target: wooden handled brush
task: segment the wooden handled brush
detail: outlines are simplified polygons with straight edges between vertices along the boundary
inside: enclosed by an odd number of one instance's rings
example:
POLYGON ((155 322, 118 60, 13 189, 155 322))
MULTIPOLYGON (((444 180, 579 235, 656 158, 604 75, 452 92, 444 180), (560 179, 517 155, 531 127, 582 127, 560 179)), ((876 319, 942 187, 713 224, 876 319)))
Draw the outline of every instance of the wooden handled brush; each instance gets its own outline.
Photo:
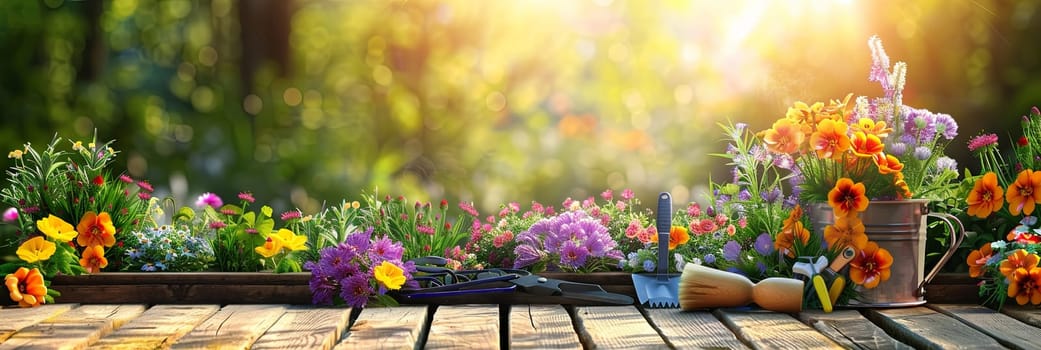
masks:
POLYGON ((804 282, 797 279, 772 277, 765 279, 757 284, 752 283, 746 276, 690 263, 685 266, 681 275, 679 287, 679 300, 682 310, 692 310, 710 308, 745 306, 753 302, 764 309, 779 312, 796 313, 801 311, 803 300, 804 282))

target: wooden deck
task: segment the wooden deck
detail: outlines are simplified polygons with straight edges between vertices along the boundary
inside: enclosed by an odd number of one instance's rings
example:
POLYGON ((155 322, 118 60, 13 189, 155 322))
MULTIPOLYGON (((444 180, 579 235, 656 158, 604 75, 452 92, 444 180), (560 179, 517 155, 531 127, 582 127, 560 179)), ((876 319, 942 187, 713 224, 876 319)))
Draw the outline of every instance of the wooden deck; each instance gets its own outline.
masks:
POLYGON ((921 307, 893 309, 838 310, 833 313, 809 312, 793 315, 747 308, 689 312, 672 309, 645 309, 634 306, 491 305, 404 306, 391 308, 369 308, 355 312, 346 308, 323 308, 295 305, 154 305, 54 304, 31 309, 0 308, 0 348, 97 348, 150 349, 154 348, 363 349, 499 349, 612 349, 661 348, 852 349, 988 349, 995 348, 1034 349, 1041 348, 1041 309, 1008 307, 1001 312, 968 304, 933 304, 921 307))

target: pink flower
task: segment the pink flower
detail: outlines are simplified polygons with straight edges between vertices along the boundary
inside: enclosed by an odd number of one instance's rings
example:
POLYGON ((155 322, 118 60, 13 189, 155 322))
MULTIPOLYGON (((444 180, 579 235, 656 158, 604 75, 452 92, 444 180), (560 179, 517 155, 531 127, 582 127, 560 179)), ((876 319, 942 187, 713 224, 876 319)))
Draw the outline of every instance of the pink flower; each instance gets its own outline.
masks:
POLYGON ((281 219, 284 221, 295 219, 302 217, 302 215, 300 211, 296 210, 297 211, 288 211, 281 214, 281 219))
POLYGON ((688 205, 687 212, 688 216, 693 217, 697 217, 701 215, 701 208, 699 204, 695 202, 693 202, 688 205))
MULTIPOLYGON (((220 208, 223 204, 221 198, 215 194, 207 192, 198 197, 196 203, 195 202, 196 207, 202 208, 206 206, 209 206, 215 209, 220 208)), ((137 185, 141 186, 141 182, 137 185)))
POLYGON ((729 236, 733 236, 736 232, 736 229, 734 225, 728 225, 726 229, 726 231, 729 236))
POLYGON ((636 196, 634 196, 634 192, 630 189, 624 189, 622 193, 622 198, 627 201, 632 199, 636 196))
POLYGON ((969 140, 968 147, 969 151, 975 151, 979 149, 991 146, 996 146, 998 142, 998 136, 995 134, 983 134, 973 138, 969 140))
POLYGON ((148 200, 152 197, 151 196, 149 193, 145 192, 138 192, 137 195, 141 200, 148 200))
POLYGON ((255 198, 253 197, 252 193, 248 192, 241 192, 237 195, 239 199, 249 203, 253 203, 255 202, 255 198))
POLYGON ((497 236, 493 240, 493 246, 497 248, 501 248, 508 242, 513 240, 513 234, 511 231, 507 231, 502 234, 497 236))
POLYGON ((123 174, 122 173, 119 177, 119 180, 125 183, 129 184, 134 183, 134 181, 130 176, 123 174))
POLYGON ((473 217, 478 217, 480 216, 478 212, 473 206, 471 203, 461 202, 459 204, 459 208, 473 217))
MULTIPOLYGON (((145 191, 150 192, 154 192, 154 189, 152 185, 146 181, 141 181, 137 183, 138 187, 145 191)), ((219 204, 219 202, 220 201, 219 197, 217 199, 219 204)), ((202 206, 197 204, 197 206, 202 206)))
POLYGON ((718 227, 715 221, 705 219, 707 220, 701 220, 699 223, 699 231, 703 233, 707 233, 712 232, 718 229, 718 227))
POLYGON ((18 220, 19 216, 19 213, 17 209, 13 207, 11 207, 4 211, 2 215, 3 221, 6 222, 10 223, 18 220))
POLYGON ((218 221, 216 221, 211 223, 210 222, 209 227, 212 229, 219 229, 223 228, 227 226, 225 223, 218 221))
POLYGON ((626 203, 622 201, 617 201, 616 204, 615 204, 618 211, 625 211, 627 207, 626 203))
POLYGON ((717 224, 721 226, 727 223, 729 219, 727 215, 720 213, 715 218, 717 224))
POLYGON ((428 235, 433 235, 435 234, 435 230, 433 227, 425 225, 417 225, 416 229, 417 229, 418 232, 428 235))
POLYGON ((748 223, 747 222, 747 218, 742 216, 738 220, 738 226, 741 228, 746 228, 748 223))
POLYGON ((605 200, 607 201, 611 201, 613 198, 613 191, 610 189, 608 189, 603 192, 602 192, 600 196, 605 200))
POLYGON ((633 218, 630 222, 625 231, 625 236, 631 239, 636 238, 638 234, 642 231, 642 227, 639 221, 633 218))

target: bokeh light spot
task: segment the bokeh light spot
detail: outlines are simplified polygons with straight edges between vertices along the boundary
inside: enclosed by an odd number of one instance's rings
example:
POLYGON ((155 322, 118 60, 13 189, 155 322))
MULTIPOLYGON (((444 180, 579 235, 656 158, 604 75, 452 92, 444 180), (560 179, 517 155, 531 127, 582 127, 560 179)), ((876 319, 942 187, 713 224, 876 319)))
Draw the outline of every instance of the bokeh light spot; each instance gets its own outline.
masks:
POLYGON ((199 51, 198 58, 200 63, 206 66, 214 66, 218 59, 218 53, 213 47, 209 46, 203 46, 199 51))
POLYGON ((283 101, 289 106, 298 106, 302 101, 302 95, 300 90, 294 87, 284 89, 283 96, 283 101))
POLYGON ((386 66, 382 65, 378 65, 373 69, 372 73, 373 81, 380 85, 385 86, 389 86, 393 81, 393 74, 391 70, 386 66))
POLYGON ((252 115, 256 115, 260 113, 263 109, 263 100, 258 96, 254 94, 248 94, 243 100, 243 110, 247 113, 252 115))
POLYGON ((496 112, 500 112, 506 107, 507 101, 506 97, 500 91, 494 91, 487 95, 485 99, 485 103, 487 108, 491 111, 496 112))

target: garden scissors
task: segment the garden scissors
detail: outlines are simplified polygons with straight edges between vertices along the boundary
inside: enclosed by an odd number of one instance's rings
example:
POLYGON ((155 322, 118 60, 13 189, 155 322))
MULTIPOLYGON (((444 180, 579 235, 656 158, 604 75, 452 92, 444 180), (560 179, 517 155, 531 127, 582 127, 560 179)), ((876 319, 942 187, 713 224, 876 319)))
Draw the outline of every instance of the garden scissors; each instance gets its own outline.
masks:
POLYGON ((519 292, 531 295, 563 298, 565 302, 569 301, 591 303, 622 305, 632 305, 634 300, 629 296, 605 291, 602 287, 596 284, 581 283, 549 278, 532 274, 528 271, 515 269, 453 270, 443 267, 448 262, 445 258, 431 256, 415 259, 418 273, 413 277, 421 284, 420 288, 399 290, 398 294, 409 300, 474 294, 495 293, 510 293, 519 292))

